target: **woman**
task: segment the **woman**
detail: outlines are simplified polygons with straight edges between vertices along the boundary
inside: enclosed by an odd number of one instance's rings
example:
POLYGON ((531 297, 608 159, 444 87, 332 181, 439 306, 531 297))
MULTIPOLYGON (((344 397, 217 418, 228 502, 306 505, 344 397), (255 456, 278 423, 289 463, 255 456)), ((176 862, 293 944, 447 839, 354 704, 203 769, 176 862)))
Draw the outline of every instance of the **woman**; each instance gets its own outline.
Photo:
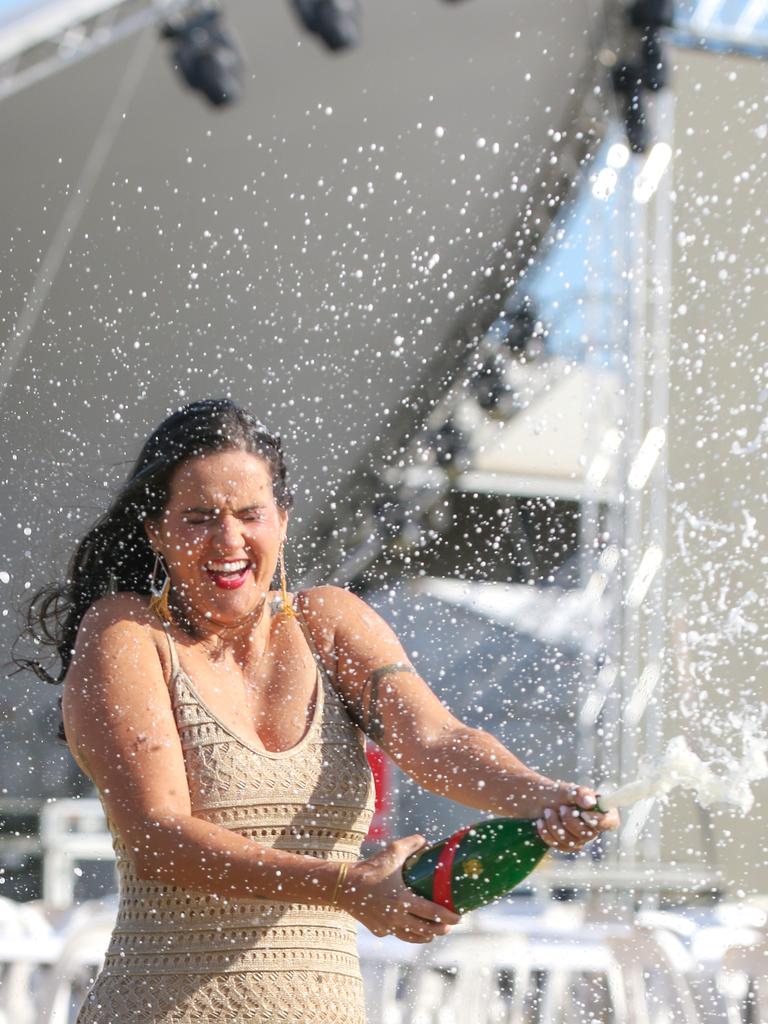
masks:
POLYGON ((37 618, 61 656, 65 736, 75 760, 97 787, 113 837, 120 882, 119 912, 105 963, 77 1018, 78 1024, 269 1021, 363 1024, 364 1002, 355 941, 355 918, 374 932, 421 944, 447 932, 459 917, 406 889, 401 878, 402 862, 425 843, 420 835, 399 839, 366 861, 357 858, 373 812, 374 791, 364 751, 365 732, 421 785, 480 811, 537 818, 540 836, 553 848, 574 850, 618 822, 616 815, 583 814, 596 804, 592 790, 554 782, 528 769, 493 737, 456 720, 419 677, 391 629, 364 601, 342 589, 323 585, 290 597, 286 592, 282 558, 292 503, 280 442, 232 402, 211 400, 192 403, 166 420, 149 438, 119 495, 77 548, 66 585, 44 594, 37 618), (279 562, 283 593, 269 589, 279 562))

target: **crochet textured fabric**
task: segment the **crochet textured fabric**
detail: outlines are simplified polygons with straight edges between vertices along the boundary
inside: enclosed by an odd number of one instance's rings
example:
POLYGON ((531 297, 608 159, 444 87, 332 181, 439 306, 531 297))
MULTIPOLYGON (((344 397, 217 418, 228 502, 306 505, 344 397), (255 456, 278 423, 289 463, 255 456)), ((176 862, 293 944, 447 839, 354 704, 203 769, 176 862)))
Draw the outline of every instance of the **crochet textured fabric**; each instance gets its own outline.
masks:
MULTIPOLYGON (((138 879, 119 834, 108 820, 117 862, 120 894, 117 918, 104 964, 79 1013, 76 1024, 225 1024, 243 1021, 276 1024, 366 1024, 354 919, 336 908, 303 905, 263 898, 231 899, 138 879)), ((172 668, 169 685, 184 756, 193 814, 269 846, 339 862, 356 860, 374 810, 374 785, 359 732, 347 715, 317 653, 306 625, 298 614, 298 619, 318 665, 317 697, 311 726, 298 745, 284 752, 268 752, 236 736, 210 711, 181 667, 172 638, 166 628, 172 668)))

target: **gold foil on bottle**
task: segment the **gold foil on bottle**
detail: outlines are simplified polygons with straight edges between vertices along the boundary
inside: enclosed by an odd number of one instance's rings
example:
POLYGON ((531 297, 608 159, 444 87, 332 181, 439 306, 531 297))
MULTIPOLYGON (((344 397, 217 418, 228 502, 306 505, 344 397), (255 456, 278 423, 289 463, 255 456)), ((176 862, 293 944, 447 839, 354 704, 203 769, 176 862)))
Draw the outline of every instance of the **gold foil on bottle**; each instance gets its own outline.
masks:
POLYGON ((482 863, 479 859, 471 858, 463 862, 462 868, 464 875, 468 876, 474 879, 480 878, 482 876, 483 868, 482 863))

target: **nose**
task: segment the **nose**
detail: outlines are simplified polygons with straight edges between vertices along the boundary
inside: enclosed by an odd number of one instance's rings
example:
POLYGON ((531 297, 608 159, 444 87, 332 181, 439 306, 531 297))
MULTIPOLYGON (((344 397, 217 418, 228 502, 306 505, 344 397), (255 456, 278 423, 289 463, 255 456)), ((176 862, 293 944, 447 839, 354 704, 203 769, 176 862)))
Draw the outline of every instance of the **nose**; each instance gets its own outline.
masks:
POLYGON ((242 525, 236 516, 225 513, 218 518, 215 530, 213 534, 216 551, 223 556, 232 555, 241 555, 244 549, 242 525))

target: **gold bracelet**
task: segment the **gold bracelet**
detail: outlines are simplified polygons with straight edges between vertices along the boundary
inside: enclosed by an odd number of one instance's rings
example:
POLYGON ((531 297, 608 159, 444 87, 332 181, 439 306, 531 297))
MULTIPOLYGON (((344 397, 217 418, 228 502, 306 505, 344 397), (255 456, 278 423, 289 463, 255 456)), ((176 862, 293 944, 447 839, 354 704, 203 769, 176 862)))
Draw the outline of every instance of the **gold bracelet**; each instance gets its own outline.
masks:
POLYGON ((337 906, 337 897, 341 887, 346 877, 349 867, 349 862, 342 862, 339 868, 339 870, 330 902, 331 906, 337 906))

